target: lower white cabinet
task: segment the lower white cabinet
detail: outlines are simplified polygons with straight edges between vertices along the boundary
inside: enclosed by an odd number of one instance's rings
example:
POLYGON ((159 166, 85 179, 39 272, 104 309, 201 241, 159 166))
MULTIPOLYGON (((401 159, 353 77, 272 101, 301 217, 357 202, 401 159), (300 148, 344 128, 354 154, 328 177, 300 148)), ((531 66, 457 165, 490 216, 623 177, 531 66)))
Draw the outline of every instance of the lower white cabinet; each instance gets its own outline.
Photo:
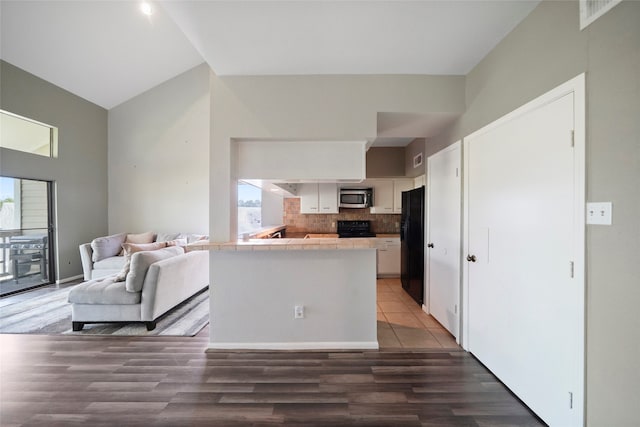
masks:
POLYGON ((400 275, 401 265, 401 246, 399 237, 394 237, 390 238, 376 238, 377 256, 377 275, 380 277, 396 277, 400 275))

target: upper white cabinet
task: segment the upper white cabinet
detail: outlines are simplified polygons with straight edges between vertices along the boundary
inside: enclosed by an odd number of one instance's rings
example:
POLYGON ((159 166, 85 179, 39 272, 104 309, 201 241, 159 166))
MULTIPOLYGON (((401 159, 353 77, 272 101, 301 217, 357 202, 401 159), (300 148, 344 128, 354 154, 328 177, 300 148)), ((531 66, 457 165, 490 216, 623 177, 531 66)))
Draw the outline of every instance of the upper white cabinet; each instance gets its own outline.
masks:
POLYGON ((425 175, 421 175, 419 176, 414 178, 414 188, 418 188, 426 185, 426 177, 425 175))
POLYGON ((320 213, 331 214, 338 213, 338 189, 336 183, 324 183, 320 184, 314 183, 306 183, 300 185, 298 191, 300 198, 300 213, 307 214, 315 214, 320 213))
POLYGON ((402 192, 410 190, 414 188, 414 181, 411 177, 406 179, 393 179, 367 180, 366 184, 371 186, 374 192, 373 197, 374 203, 370 210, 372 214, 396 214, 401 213, 402 205, 402 192))
POLYGON ((402 192, 410 190, 414 188, 414 179, 394 179, 393 182, 394 205, 393 212, 398 214, 402 212, 402 192))
POLYGON ((394 191, 393 180, 368 180, 365 182, 373 188, 373 205, 370 209, 370 213, 375 214, 390 214, 394 213, 394 191))
POLYGON ((339 213, 338 202, 338 188, 336 183, 319 183, 318 187, 319 213, 339 213))

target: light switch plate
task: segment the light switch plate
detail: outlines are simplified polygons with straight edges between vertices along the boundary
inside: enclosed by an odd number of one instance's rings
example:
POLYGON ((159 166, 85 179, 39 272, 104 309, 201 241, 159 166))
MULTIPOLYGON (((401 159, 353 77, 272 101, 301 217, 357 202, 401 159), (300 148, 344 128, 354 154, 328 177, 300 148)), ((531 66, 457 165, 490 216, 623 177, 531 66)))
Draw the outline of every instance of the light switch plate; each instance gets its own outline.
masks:
POLYGON ((612 202, 591 202, 586 205, 586 224, 608 225, 612 224, 612 202))

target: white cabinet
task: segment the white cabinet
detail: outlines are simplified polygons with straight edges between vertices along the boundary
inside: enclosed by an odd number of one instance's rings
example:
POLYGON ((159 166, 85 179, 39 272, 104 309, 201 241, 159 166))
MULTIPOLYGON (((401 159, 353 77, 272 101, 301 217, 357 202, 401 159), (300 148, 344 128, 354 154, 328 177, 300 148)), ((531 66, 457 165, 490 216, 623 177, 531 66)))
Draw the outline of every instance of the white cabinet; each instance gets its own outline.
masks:
POLYGON ((414 188, 418 188, 426 185, 426 177, 425 175, 421 175, 419 176, 414 178, 414 188))
POLYGON ((374 203, 370 210, 371 214, 397 214, 401 213, 402 205, 402 192, 410 190, 414 188, 414 181, 411 177, 404 179, 391 179, 369 180, 365 182, 373 188, 373 195, 374 203))
POLYGON ((393 211, 394 213, 398 214, 402 212, 402 192, 410 190, 414 188, 414 179, 394 179, 393 182, 393 192, 394 196, 393 211))
POLYGON ((375 214, 392 214, 394 209, 393 206, 394 199, 393 180, 367 180, 367 184, 372 186, 373 190, 373 205, 370 209, 370 213, 375 214))
POLYGON ((390 238, 376 238, 377 258, 377 275, 380 277, 395 277, 400 275, 401 265, 401 246, 399 237, 394 237, 390 238))
POLYGON ((338 202, 338 188, 336 183, 320 183, 318 187, 319 213, 323 213, 327 214, 332 213, 339 213, 338 202))
POLYGON ((304 214, 315 213, 319 213, 318 184, 301 184, 298 190, 298 194, 300 197, 300 213, 304 214))
POLYGON ((305 214, 315 214, 320 213, 331 214, 338 213, 338 195, 337 184, 333 183, 324 183, 320 184, 314 183, 306 183, 299 186, 298 194, 300 197, 300 213, 305 214))

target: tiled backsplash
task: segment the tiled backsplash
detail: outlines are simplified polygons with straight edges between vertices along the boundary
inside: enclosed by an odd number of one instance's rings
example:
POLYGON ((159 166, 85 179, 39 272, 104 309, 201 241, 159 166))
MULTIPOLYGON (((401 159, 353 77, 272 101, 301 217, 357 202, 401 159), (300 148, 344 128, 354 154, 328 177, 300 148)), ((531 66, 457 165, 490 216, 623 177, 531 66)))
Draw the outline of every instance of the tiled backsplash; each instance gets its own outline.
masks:
POLYGON ((336 222, 339 220, 371 220, 372 231, 376 233, 399 233, 401 214, 370 214, 368 209, 340 209, 340 214, 300 214, 300 198, 284 198, 284 223, 287 227, 287 233, 307 232, 320 233, 336 233, 336 222))

